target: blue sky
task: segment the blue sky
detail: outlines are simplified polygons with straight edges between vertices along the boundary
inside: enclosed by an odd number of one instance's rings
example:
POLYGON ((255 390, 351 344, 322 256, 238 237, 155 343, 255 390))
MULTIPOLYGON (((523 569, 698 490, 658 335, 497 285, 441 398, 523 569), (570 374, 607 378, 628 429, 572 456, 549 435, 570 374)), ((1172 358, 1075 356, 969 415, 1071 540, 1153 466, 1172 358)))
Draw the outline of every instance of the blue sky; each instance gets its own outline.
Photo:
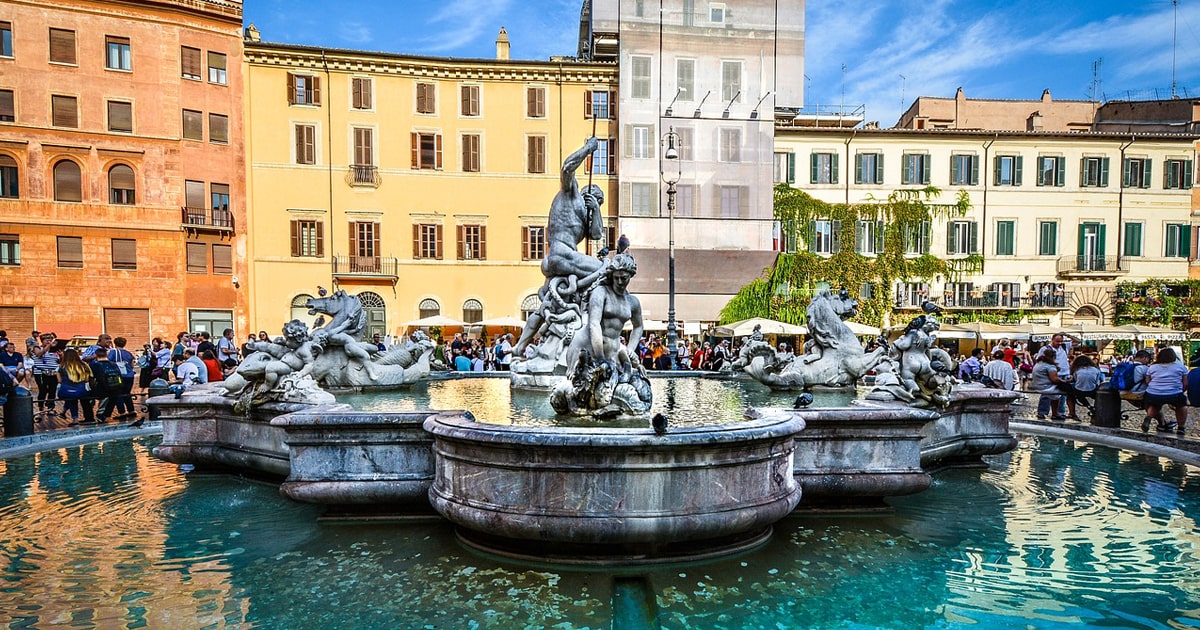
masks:
MULTIPOLYGON (((1035 99, 1048 87, 1056 99, 1087 99, 1093 86, 1093 63, 1100 59, 1100 92, 1110 100, 1134 92, 1142 98, 1171 95, 1174 10, 1171 0, 918 0, 807 0, 805 78, 808 105, 865 104, 866 118, 890 127, 915 96, 952 96, 960 85, 969 97, 1035 99)), ((513 58, 545 59, 552 55, 574 55, 581 0, 378 0, 355 4, 331 0, 245 0, 245 22, 256 24, 266 41, 440 56, 493 58, 494 40, 501 25, 510 33, 513 58)), ((1175 52, 1175 79, 1179 93, 1200 97, 1200 0, 1179 0, 1175 52)))

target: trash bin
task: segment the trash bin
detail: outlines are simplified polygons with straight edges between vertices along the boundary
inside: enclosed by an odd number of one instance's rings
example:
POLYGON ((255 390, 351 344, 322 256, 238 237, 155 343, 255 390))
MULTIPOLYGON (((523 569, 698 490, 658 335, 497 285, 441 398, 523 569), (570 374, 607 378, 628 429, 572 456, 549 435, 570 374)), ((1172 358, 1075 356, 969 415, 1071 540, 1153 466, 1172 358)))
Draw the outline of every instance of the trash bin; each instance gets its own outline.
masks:
POLYGON ((1120 391, 1106 387, 1101 387, 1096 390, 1097 397, 1091 423, 1093 426, 1113 428, 1120 428, 1122 417, 1120 391))
MULTIPOLYGON (((148 399, 153 397, 167 395, 171 393, 169 383, 163 379, 159 378, 151 381, 147 390, 147 395, 148 399)), ((155 421, 159 420, 159 411, 156 406, 147 404, 148 414, 149 421, 155 421)))
POLYGON ((3 425, 5 437, 17 437, 33 435, 34 429, 33 397, 30 391, 26 387, 17 386, 13 392, 9 395, 3 407, 4 415, 3 425))

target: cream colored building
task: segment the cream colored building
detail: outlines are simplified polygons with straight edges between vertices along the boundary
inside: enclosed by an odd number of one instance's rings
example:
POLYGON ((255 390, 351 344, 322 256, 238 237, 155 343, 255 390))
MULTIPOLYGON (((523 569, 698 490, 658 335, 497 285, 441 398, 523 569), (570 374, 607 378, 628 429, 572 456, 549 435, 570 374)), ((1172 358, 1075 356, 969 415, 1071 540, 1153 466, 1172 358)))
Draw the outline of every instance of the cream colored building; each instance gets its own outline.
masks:
POLYGON ((972 206, 966 217, 931 224, 925 252, 947 259, 981 253, 985 262, 982 272, 956 283, 946 278, 918 279, 886 288, 899 308, 916 308, 927 295, 948 309, 1024 311, 1024 318, 1067 324, 1079 321, 1111 323, 1114 310, 1111 293, 1118 281, 1188 277, 1190 259, 1194 259, 1200 218, 1193 218, 1192 203, 1195 178, 1196 136, 1179 134, 882 129, 776 129, 776 162, 793 167, 776 169, 777 176, 817 198, 832 203, 861 203, 872 197, 885 199, 892 190, 932 185, 942 189, 942 201, 952 202, 961 190, 969 194, 972 206))
MULTIPOLYGON (((400 334, 405 322, 434 314, 467 320, 520 315, 536 307, 549 206, 560 187, 560 164, 591 135, 616 136, 615 120, 587 115, 594 95, 616 91, 617 68, 611 64, 509 60, 507 34, 497 40, 497 59, 448 59, 265 43, 251 29, 245 44, 246 108, 251 322, 272 332, 292 316, 309 319, 301 305, 322 286, 361 296, 368 309, 371 333, 400 334)), ((606 189, 606 213, 616 217, 615 158, 610 150, 576 172, 582 186, 592 181, 606 189)))

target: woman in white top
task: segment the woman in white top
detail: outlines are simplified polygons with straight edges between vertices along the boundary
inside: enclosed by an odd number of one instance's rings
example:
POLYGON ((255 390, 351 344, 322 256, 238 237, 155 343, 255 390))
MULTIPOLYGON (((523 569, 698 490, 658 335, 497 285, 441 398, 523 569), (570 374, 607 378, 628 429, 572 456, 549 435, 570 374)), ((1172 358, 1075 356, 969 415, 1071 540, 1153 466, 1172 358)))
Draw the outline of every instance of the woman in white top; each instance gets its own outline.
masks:
POLYGON ((1151 420, 1157 420, 1159 431, 1175 430, 1178 435, 1182 436, 1187 418, 1187 400, 1184 392, 1186 387, 1187 369, 1184 364, 1178 361, 1176 353, 1170 348, 1164 348, 1158 352, 1154 362, 1147 370, 1145 378, 1147 385, 1144 397, 1148 414, 1142 425, 1143 432, 1148 431, 1151 420), (1174 406, 1176 418, 1176 422, 1164 422, 1161 412, 1164 405, 1174 406))

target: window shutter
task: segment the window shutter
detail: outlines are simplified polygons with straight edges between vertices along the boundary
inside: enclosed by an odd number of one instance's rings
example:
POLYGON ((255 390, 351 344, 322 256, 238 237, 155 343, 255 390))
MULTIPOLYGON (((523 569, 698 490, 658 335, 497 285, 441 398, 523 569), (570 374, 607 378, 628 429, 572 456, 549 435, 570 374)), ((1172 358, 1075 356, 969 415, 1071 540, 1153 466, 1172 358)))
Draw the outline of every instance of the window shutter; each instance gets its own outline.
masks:
POLYGON ((83 262, 82 237, 69 237, 59 236, 57 239, 57 248, 58 266, 65 267, 82 268, 83 262))
POLYGON ((441 170, 443 161, 442 158, 442 134, 435 134, 435 169, 441 170))
POLYGON ((526 116, 532 118, 537 117, 536 112, 535 99, 536 101, 535 93, 535 89, 527 87, 526 91, 527 101, 527 111, 526 116))
POLYGON ((480 242, 480 247, 479 260, 487 260, 487 237, 486 239, 487 229, 486 225, 479 226, 480 242))
POLYGON ((1085 157, 1080 160, 1079 183, 1080 187, 1085 187, 1089 186, 1087 178, 1087 172, 1088 158, 1085 157))
POLYGON ((624 125, 623 142, 624 157, 628 158, 632 157, 633 141, 633 126, 629 124, 624 125))
POLYGON ((971 163, 971 174, 970 183, 973 187, 979 184, 979 160, 977 156, 972 156, 970 161, 971 163))
POLYGON ((1185 160, 1183 163, 1182 187, 1186 189, 1191 189, 1193 182, 1193 160, 1185 160))
POLYGON ((617 120, 617 113, 618 95, 616 90, 610 90, 608 93, 608 120, 617 120))
POLYGON ((616 175, 617 168, 616 137, 608 137, 607 158, 607 174, 611 176, 616 175))
POLYGON ((54 170, 55 201, 65 201, 82 202, 82 175, 80 167, 74 162, 67 160, 62 160, 55 165, 54 170))
POLYGON ((363 80, 359 78, 354 78, 352 81, 352 107, 358 109, 363 108, 362 90, 363 80))
POLYGON ((810 184, 817 184, 819 181, 819 162, 817 153, 810 153, 810 184))
POLYGON ((366 109, 371 109, 373 106, 373 83, 371 79, 361 79, 361 108, 366 109))
POLYGON ((307 79, 312 87, 311 93, 312 97, 310 104, 315 105, 321 105, 321 96, 320 77, 312 76, 307 79))
POLYGON ((50 61, 55 63, 76 64, 76 31, 51 28, 49 32, 49 47, 50 61))
POLYGON ((969 223, 969 241, 967 253, 972 254, 979 253, 978 242, 978 223, 974 221, 969 223))
POLYGON ((1098 224, 1097 241, 1097 255, 1102 258, 1106 255, 1106 224, 1100 223, 1102 224, 1098 224))
POLYGON ((76 97, 56 95, 52 95, 52 125, 58 127, 68 127, 73 128, 78 127, 78 117, 77 102, 76 97))
POLYGON ((13 121, 15 117, 14 92, 11 90, 0 90, 0 120, 13 121))
POLYGON ((875 252, 878 254, 882 254, 884 249, 885 241, 886 222, 879 220, 881 221, 876 221, 876 233, 875 252))
POLYGON ((421 259, 421 226, 418 224, 412 224, 413 246, 413 259, 421 259))
POLYGON ((413 132, 410 134, 411 146, 411 168, 416 169, 420 168, 420 138, 418 133, 413 132))
POLYGON ((183 138, 193 140, 203 140, 203 125, 202 112, 191 110, 182 110, 182 134, 183 138))
POLYGON ((855 228, 854 238, 855 242, 855 251, 860 254, 866 252, 867 225, 866 221, 855 221, 855 228))
POLYGON ((205 187, 203 182, 189 180, 185 182, 185 203, 188 208, 202 209, 206 207, 205 196, 205 187))
MULTIPOLYGON (((287 76, 287 101, 290 106, 296 104, 296 75, 289 73, 287 76)), ((197 61, 196 59, 197 66, 199 65, 198 50, 197 52, 197 61)))
POLYGON ((315 239, 315 255, 318 257, 324 257, 323 236, 323 221, 314 221, 315 239))
POLYGON ((993 157, 993 185, 1001 185, 1001 156, 998 155, 993 157))
POLYGON ((841 250, 841 220, 833 220, 831 224, 832 253, 839 253, 841 250))
POLYGON ((1023 157, 1019 155, 1014 157, 1013 184, 1014 186, 1018 186, 1022 185, 1023 157))
POLYGON ((1060 187, 1065 186, 1065 157, 1054 158, 1056 173, 1056 177, 1055 186, 1060 187))
POLYGON ((1110 157, 1105 157, 1100 159, 1099 187, 1108 187, 1110 157))
POLYGON ((210 142, 221 143, 228 143, 228 117, 224 115, 209 113, 209 136, 210 142))
POLYGON ((212 248, 213 264, 213 270, 214 274, 230 275, 233 271, 232 248, 230 245, 213 244, 212 248))
MULTIPOLYGON (((110 101, 107 105, 108 113, 108 126, 110 131, 131 132, 133 128, 132 113, 132 104, 127 102, 110 101)), ((0 103, 0 109, 2 109, 2 103, 0 103)), ((11 99, 10 101, 10 110, 11 108, 11 99)))
POLYGON ((594 117, 594 113, 593 94, 591 90, 586 90, 584 94, 585 98, 585 119, 590 119, 594 117))
POLYGON ((957 254, 956 241, 955 237, 956 233, 955 227, 957 222, 951 222, 947 224, 947 239, 946 250, 948 255, 957 254))
POLYGON ((951 170, 950 179, 950 184, 952 185, 959 182, 960 171, 959 156, 955 155, 951 155, 950 172, 951 170))
POLYGON ((187 271, 190 273, 207 273, 208 268, 207 263, 207 250, 204 243, 199 243, 189 242, 186 246, 186 259, 187 271))
POLYGON ((443 224, 437 224, 434 226, 435 250, 435 257, 438 261, 443 259, 443 224))
POLYGON ((226 55, 218 52, 209 51, 207 56, 208 66, 211 69, 215 69, 224 71, 227 70, 226 59, 226 55))
POLYGON ((522 260, 531 260, 530 251, 530 228, 526 226, 521 227, 522 241, 522 260))
POLYGON ((461 225, 456 225, 456 252, 457 260, 465 260, 465 226, 461 225))
POLYGON ((290 227, 291 257, 299 257, 301 254, 301 229, 300 222, 296 220, 290 220, 290 227))
POLYGON ((1048 158, 1039 156, 1036 161, 1037 167, 1037 186, 1046 186, 1045 175, 1046 170, 1045 167, 1045 162, 1048 158))
POLYGON ((854 184, 860 184, 864 183, 863 160, 863 154, 855 154, 855 169, 854 184))
POLYGON ((902 168, 902 184, 910 184, 914 182, 914 155, 906 154, 902 156, 903 163, 902 168))
POLYGON ((199 79, 201 76, 201 49, 184 46, 181 49, 181 76, 188 78, 199 79))
POLYGON ((115 189, 132 190, 136 189, 134 173, 132 168, 126 165, 118 165, 111 167, 109 174, 110 187, 115 189))
POLYGON ((793 185, 796 181, 795 169, 796 165, 795 153, 787 153, 787 182, 793 185))
POLYGON ((884 153, 878 153, 874 155, 876 161, 875 170, 876 170, 874 183, 879 184, 883 184, 884 180, 884 153))
POLYGON ((839 184, 839 154, 837 153, 830 154, 831 164, 831 184, 839 184))
POLYGON ((471 109, 470 86, 460 86, 461 114, 464 116, 469 116, 473 115, 471 109))
POLYGON ((922 169, 921 180, 920 184, 928 185, 930 182, 930 176, 931 160, 929 155, 922 155, 920 158, 922 169))

